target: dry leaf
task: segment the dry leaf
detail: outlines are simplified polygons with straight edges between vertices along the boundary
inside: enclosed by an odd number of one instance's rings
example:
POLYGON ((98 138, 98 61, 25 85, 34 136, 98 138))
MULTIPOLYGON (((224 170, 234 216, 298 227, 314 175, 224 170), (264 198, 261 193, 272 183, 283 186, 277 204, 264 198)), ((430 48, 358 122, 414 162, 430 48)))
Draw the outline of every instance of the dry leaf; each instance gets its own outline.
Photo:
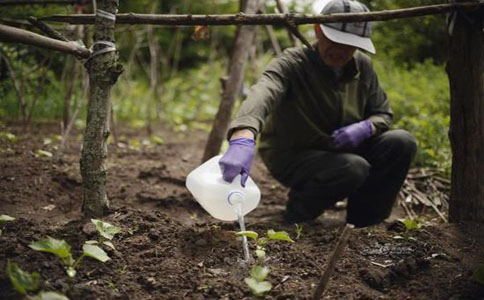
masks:
POLYGON ((196 25, 195 28, 194 32, 191 37, 194 41, 198 41, 203 39, 207 39, 209 36, 209 30, 208 26, 204 26, 196 25))

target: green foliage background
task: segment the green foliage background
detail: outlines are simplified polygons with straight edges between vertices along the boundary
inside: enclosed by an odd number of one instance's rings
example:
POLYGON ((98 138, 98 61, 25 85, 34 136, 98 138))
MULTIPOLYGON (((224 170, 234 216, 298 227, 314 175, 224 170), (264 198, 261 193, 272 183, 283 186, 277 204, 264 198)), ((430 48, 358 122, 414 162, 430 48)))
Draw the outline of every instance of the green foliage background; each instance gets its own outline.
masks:
MULTIPOLYGON (((158 41, 161 58, 157 65, 160 82, 157 88, 157 98, 150 89, 149 65, 150 61, 149 41, 145 25, 130 26, 124 25, 117 29, 116 40, 121 62, 126 69, 113 90, 113 109, 116 120, 128 123, 138 128, 146 126, 148 121, 172 125, 179 131, 195 128, 209 130, 220 99, 220 78, 226 75, 235 30, 235 26, 218 26, 210 28, 210 38, 195 42, 191 37, 194 27, 154 27, 154 33, 158 41)), ((446 33, 445 16, 431 16, 375 23, 373 39, 378 51, 373 59, 379 78, 391 101, 395 116, 395 126, 408 130, 418 138, 419 148, 416 165, 438 167, 448 174, 451 154, 447 134, 449 123, 449 88, 444 66, 446 58, 446 33)), ((17 44, 0 42, 0 52, 8 56, 18 77, 24 80, 23 92, 30 103, 38 95, 38 102, 34 111, 34 120, 61 120, 64 96, 66 92, 65 67, 72 58, 40 49, 17 44), (51 60, 49 70, 44 74, 37 66, 47 59, 51 60), (44 86, 39 88, 44 77, 44 86)), ((120 12, 214 14, 238 12, 239 1, 206 0, 202 1, 176 0, 151 1, 146 0, 120 1, 120 12)), ((0 58, 0 120, 20 120, 20 111, 18 101, 4 61, 0 58)), ((260 27, 257 44, 257 59, 249 64, 245 84, 246 88, 253 83, 274 55, 264 28, 260 27)), ((58 13, 73 13, 73 7, 54 6, 28 6, 2 11, 2 17, 20 18, 32 15, 36 17, 58 13)), ((440 3, 435 0, 362 0, 373 10, 382 10, 440 3)), ((290 8, 299 12, 310 12, 311 0, 293 2, 290 8)), ((285 29, 275 26, 275 33, 283 48, 290 46, 285 29)), ((82 85, 79 79, 73 99, 73 108, 82 98, 82 85)), ((301 26, 301 30, 310 39, 314 37, 311 26, 301 26)), ((66 34, 72 33, 72 26, 54 25, 66 34)), ((267 1, 267 12, 275 12, 275 3, 267 1)), ((77 125, 85 121, 85 112, 81 111, 77 125)), ((87 26, 86 31, 92 35, 92 26, 87 26)), ((84 12, 89 14, 93 8, 88 6, 84 12)), ((89 45, 88 40, 84 38, 84 42, 89 45)))

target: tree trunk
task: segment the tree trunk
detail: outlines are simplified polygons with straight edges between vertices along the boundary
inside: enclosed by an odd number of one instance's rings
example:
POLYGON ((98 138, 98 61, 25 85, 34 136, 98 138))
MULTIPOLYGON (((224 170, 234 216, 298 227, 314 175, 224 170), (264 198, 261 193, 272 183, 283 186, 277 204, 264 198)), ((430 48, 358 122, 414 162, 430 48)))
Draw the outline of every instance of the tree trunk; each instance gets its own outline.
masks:
POLYGON ((449 60, 447 64, 447 71, 449 78, 451 98, 451 118, 449 136, 453 153, 452 164, 452 175, 451 192, 449 213, 451 222, 469 221, 484 222, 484 157, 483 153, 484 137, 484 47, 483 21, 482 17, 484 9, 472 13, 456 13, 451 23, 450 46, 449 60))
MULTIPOLYGON (((205 161, 219 153, 223 141, 231 118, 236 97, 239 93, 243 82, 250 46, 257 28, 256 26, 241 26, 235 40, 231 58, 228 78, 225 85, 222 100, 220 103, 206 146, 202 161, 205 161)), ((255 14, 259 7, 259 0, 247 0, 245 14, 255 14)))
MULTIPOLYGON (((116 51, 112 51, 93 56, 85 65, 89 74, 90 86, 86 128, 85 132, 80 164, 83 181, 83 201, 82 210, 86 216, 101 217, 109 206, 106 189, 107 179, 106 159, 107 157, 107 146, 106 142, 110 132, 109 124, 110 112, 110 97, 111 89, 122 72, 122 67, 118 62, 118 55, 116 51)), ((114 43, 114 37, 115 21, 98 15, 96 17, 94 42, 105 41, 114 43)), ((97 3, 98 9, 113 14, 116 12, 119 4, 117 0, 102 0, 97 3)), ((94 54, 98 51, 107 47, 105 44, 96 44, 94 48, 94 54)))

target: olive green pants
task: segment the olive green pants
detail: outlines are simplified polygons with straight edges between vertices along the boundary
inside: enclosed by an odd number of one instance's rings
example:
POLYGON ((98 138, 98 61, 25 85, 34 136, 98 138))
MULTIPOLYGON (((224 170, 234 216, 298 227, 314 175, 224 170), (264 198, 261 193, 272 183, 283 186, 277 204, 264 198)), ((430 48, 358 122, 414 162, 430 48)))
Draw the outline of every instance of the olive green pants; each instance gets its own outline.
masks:
POLYGON ((314 219, 323 213, 325 209, 331 207, 338 201, 348 197, 347 222, 358 227, 362 227, 380 223, 390 215, 393 206, 397 195, 406 177, 411 162, 417 150, 415 138, 404 130, 391 130, 366 141, 353 152, 340 152, 316 150, 306 150, 297 152, 285 166, 278 166, 277 170, 284 170, 271 174, 281 183, 290 188, 289 199, 285 217, 286 221, 293 223, 314 219))

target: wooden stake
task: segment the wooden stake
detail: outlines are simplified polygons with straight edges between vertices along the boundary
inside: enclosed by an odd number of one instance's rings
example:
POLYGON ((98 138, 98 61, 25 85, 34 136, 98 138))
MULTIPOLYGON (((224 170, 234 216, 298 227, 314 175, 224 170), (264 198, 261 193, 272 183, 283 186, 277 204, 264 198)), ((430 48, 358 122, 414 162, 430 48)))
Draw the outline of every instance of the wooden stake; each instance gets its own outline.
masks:
POLYGON ((351 224, 346 224, 342 232, 338 242, 335 249, 330 258, 327 264, 326 268, 314 293, 312 299, 315 300, 321 299, 322 296, 325 290, 330 278, 332 274, 336 263, 343 253, 352 229, 355 227, 351 224))

